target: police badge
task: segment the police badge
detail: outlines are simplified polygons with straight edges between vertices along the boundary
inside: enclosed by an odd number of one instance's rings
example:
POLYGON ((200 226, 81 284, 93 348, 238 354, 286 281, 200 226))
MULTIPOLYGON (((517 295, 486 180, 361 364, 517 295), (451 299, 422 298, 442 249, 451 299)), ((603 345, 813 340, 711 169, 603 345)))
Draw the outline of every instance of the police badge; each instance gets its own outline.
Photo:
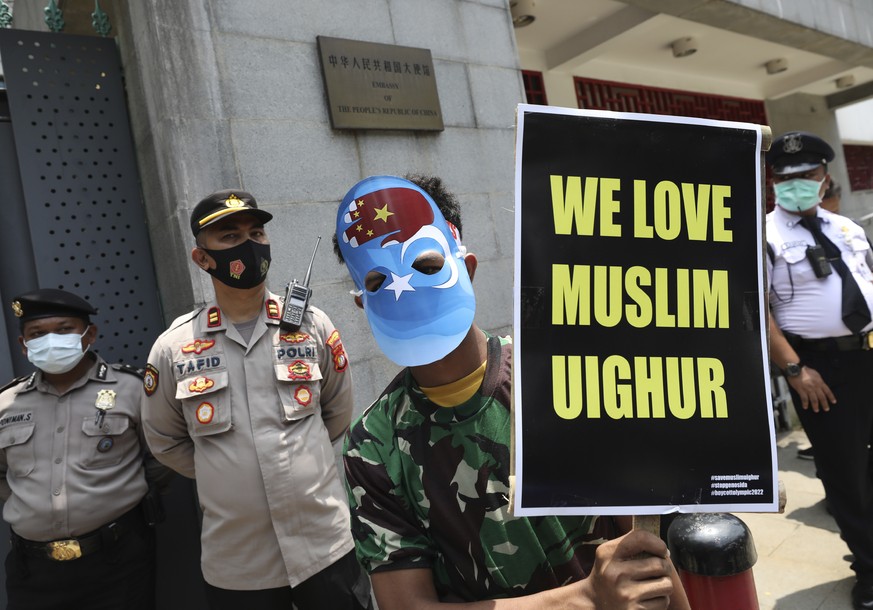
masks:
POLYGON ((783 144, 783 152, 790 154, 794 154, 800 152, 803 148, 803 144, 801 134, 797 133, 792 133, 785 136, 783 144))
POLYGON ((225 206, 229 208, 237 208, 246 206, 245 202, 243 201, 234 194, 231 194, 225 201, 225 206))
POLYGON ((116 393, 114 390, 103 389, 98 392, 95 404, 97 411, 95 420, 95 424, 98 428, 102 427, 106 411, 107 411, 115 407, 116 393))

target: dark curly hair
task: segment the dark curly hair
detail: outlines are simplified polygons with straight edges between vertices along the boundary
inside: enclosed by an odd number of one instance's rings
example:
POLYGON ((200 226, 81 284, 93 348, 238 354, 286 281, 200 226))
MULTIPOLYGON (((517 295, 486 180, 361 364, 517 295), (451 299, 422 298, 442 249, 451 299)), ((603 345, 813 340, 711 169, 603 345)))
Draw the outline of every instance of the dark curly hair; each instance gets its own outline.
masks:
MULTIPOLYGON (((405 179, 413 183, 430 195, 446 220, 455 226, 460 234, 462 234, 462 223, 459 203, 455 195, 446 190, 443 181, 440 177, 423 174, 411 173, 404 175, 405 179)), ((335 231, 333 237, 333 250, 339 262, 344 264, 344 259, 341 253, 335 231)))

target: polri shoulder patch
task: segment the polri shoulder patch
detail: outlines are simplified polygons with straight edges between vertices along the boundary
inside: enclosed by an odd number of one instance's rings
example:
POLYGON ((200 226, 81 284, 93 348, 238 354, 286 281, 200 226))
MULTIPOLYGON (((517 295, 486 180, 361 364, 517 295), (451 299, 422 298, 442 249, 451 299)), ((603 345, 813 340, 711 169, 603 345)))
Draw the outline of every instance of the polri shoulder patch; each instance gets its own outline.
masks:
POLYGON ((143 378, 143 386, 146 396, 150 396, 154 394, 158 387, 159 376, 158 371, 151 363, 147 364, 143 378))
POLYGON ((336 372, 343 372, 348 366, 348 358, 344 350, 344 347, 338 330, 334 329, 326 341, 326 345, 330 349, 336 372))

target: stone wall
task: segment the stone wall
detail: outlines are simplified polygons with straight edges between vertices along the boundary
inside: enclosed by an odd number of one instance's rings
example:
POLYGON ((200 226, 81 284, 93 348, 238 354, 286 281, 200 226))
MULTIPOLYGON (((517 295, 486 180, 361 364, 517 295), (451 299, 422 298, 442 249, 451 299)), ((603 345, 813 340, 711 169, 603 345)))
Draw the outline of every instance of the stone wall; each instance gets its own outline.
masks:
POLYGON ((201 197, 218 188, 237 187, 250 191, 275 218, 268 226, 274 256, 268 284, 277 293, 294 277, 302 279, 317 235, 324 237, 312 272, 313 304, 327 311, 342 333, 351 358, 359 410, 375 398, 397 369, 375 346, 363 313, 355 307, 349 292, 353 285, 330 251, 337 204, 351 185, 368 174, 437 173, 463 202, 464 242, 481 260, 474 282, 478 297, 477 321, 482 328, 505 333, 511 330, 515 107, 524 97, 510 16, 504 0, 400 0, 338 0, 327 3, 282 0, 177 2, 142 0, 122 4, 118 41, 122 56, 163 305, 167 322, 212 297, 209 278, 189 261, 193 240, 188 227, 190 210, 201 197), (316 43, 318 35, 430 49, 432 54, 445 127, 443 132, 377 131, 339 131, 330 126, 316 43))

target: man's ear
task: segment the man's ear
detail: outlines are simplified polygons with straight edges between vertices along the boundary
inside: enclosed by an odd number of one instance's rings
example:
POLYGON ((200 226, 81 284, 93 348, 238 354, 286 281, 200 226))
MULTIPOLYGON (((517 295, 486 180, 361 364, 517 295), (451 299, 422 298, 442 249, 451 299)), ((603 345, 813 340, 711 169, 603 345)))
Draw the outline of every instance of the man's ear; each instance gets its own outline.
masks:
POLYGON ((830 174, 826 173, 823 180, 819 193, 819 198, 823 198, 825 193, 830 186, 832 180, 830 174))
POLYGON ((355 297, 354 295, 354 301, 357 307, 363 310, 363 306, 362 299, 360 295, 356 295, 355 297))
POLYGON ((206 252, 201 248, 199 246, 195 246, 191 252, 191 258, 194 263, 199 267, 204 270, 208 270, 210 263, 210 258, 206 252))
POLYGON ((475 254, 471 253, 467 253, 464 257, 464 262, 468 272, 471 281, 471 283, 473 279, 478 265, 478 260, 475 254))
POLYGON ((83 337, 86 346, 90 346, 94 344, 96 340, 98 333, 97 325, 92 323, 86 330, 83 337))
POLYGON ((22 354, 26 357, 27 353, 27 349, 25 345, 25 340, 23 336, 19 336, 18 339, 19 345, 21 346, 22 354))

